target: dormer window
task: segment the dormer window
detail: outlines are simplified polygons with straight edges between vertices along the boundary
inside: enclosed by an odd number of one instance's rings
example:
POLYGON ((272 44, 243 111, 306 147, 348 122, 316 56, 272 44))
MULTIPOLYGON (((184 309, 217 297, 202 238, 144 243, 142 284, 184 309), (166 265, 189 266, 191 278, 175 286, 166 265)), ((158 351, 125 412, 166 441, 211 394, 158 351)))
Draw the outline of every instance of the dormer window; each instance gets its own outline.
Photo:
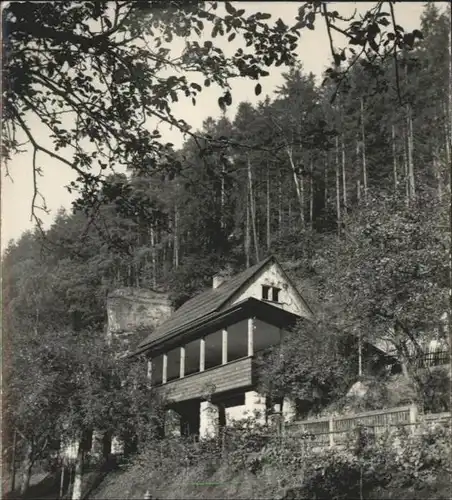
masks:
POLYGON ((281 289, 280 288, 264 285, 262 285, 262 300, 267 300, 275 302, 279 302, 279 293, 281 289))

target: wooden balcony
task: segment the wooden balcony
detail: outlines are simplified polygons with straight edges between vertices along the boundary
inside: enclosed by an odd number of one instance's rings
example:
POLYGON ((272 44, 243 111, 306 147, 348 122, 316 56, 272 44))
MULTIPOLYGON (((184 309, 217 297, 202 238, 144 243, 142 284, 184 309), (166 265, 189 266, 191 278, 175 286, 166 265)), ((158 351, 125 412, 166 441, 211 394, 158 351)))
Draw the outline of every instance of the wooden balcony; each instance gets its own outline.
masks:
POLYGON ((218 366, 168 382, 157 387, 157 391, 159 395, 173 402, 179 402, 194 399, 199 399, 205 397, 209 394, 217 394, 236 389, 244 389, 252 386, 253 382, 252 371, 253 361, 253 357, 245 357, 233 361, 223 365, 218 366))

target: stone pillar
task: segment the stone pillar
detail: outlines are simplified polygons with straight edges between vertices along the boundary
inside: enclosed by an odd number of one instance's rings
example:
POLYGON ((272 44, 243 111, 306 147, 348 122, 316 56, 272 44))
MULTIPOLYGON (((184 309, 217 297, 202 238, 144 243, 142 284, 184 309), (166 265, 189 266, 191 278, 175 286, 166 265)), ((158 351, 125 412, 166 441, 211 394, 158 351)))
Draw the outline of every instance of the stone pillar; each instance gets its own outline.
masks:
POLYGON ((418 409, 416 405, 417 404, 411 404, 410 407, 409 419, 410 425, 410 431, 415 434, 418 421, 418 409))
POLYGON ((249 391, 245 393, 245 409, 248 415, 256 418, 257 422, 264 424, 266 419, 265 420, 266 410, 266 397, 262 396, 255 391, 249 391))
POLYGON ((296 415, 296 406, 294 402, 289 399, 285 398, 283 401, 282 408, 282 414, 285 422, 289 422, 295 419, 296 415))
POLYGON ((200 421, 199 432, 200 438, 207 438, 215 436, 217 433, 219 425, 219 411, 217 406, 208 401, 203 401, 200 405, 200 421))
POLYGON ((102 457, 103 455, 103 433, 99 431, 94 431, 93 434, 93 440, 91 450, 92 454, 98 459, 102 457))
POLYGON ((112 454, 119 454, 123 453, 124 449, 123 442, 122 444, 116 436, 113 436, 111 443, 111 450, 112 454))

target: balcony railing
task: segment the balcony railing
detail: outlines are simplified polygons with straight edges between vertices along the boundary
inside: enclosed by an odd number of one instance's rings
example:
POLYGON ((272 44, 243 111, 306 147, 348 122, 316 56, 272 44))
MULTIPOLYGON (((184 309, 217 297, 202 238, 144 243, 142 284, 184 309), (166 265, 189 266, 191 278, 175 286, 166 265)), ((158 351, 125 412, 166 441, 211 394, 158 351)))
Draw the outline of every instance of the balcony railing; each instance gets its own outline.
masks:
POLYGON ((218 366, 180 378, 168 382, 157 387, 158 393, 167 399, 176 402, 206 397, 208 395, 216 394, 235 389, 250 387, 253 382, 252 372, 253 362, 253 357, 245 357, 233 361, 223 365, 218 366))
POLYGON ((445 365, 450 363, 450 352, 447 350, 440 350, 442 351, 431 352, 425 353, 421 356, 414 359, 414 364, 419 368, 423 368, 436 366, 445 365))

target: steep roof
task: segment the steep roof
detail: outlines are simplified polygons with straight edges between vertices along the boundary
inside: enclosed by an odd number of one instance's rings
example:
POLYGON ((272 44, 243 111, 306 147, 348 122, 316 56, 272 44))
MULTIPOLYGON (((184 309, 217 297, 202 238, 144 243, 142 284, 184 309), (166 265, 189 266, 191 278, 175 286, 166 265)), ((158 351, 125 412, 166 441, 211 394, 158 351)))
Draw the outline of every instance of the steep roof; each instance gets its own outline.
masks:
POLYGON ((147 345, 165 337, 173 332, 185 327, 205 316, 213 313, 219 311, 224 304, 264 267, 270 262, 274 260, 274 256, 270 256, 257 264, 234 276, 216 288, 209 289, 203 292, 184 303, 181 307, 174 312, 170 318, 154 330, 152 334, 139 344, 138 349, 141 350, 147 345))

